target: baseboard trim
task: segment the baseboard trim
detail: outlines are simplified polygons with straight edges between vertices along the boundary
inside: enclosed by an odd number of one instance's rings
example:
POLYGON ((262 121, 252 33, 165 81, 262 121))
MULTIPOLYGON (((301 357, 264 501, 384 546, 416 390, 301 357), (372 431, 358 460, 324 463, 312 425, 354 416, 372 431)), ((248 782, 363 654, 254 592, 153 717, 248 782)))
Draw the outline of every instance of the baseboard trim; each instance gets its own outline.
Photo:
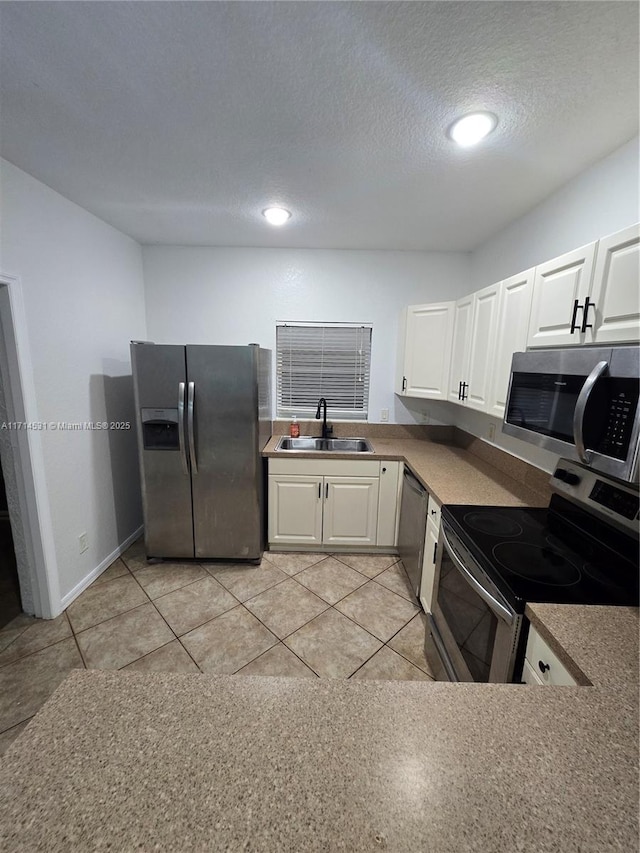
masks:
POLYGON ((98 577, 135 541, 141 536, 144 530, 143 525, 133 533, 110 554, 67 594, 61 598, 61 612, 67 608, 94 580, 98 577))

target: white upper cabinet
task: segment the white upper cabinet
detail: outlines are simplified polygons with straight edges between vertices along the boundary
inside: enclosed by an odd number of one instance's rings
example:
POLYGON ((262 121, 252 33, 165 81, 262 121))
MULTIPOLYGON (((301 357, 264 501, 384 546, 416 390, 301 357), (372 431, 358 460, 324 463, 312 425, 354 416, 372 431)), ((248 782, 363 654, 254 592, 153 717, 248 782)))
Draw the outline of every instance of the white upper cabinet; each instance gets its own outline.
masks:
POLYGON ((449 387, 449 401, 465 405, 486 412, 490 393, 499 305, 499 283, 485 288, 459 300, 456 303, 449 387))
POLYGON ((401 325, 396 393, 412 397, 446 400, 447 396, 454 317, 455 302, 445 302, 432 304, 409 306, 404 313, 401 325))
POLYGON ((581 343, 584 304, 591 288, 596 246, 594 242, 540 265, 536 267, 527 347, 569 346, 581 343))
POLYGON ((593 329, 587 329, 585 342, 601 343, 618 342, 634 342, 640 340, 640 225, 637 224, 602 239, 598 243, 592 291, 586 323, 592 324, 593 329))
POLYGON ((500 284, 495 284, 474 293, 470 351, 470 359, 467 375, 468 388, 464 396, 469 407, 483 411, 487 410, 492 387, 492 378, 493 374, 500 291, 500 284))
POLYGON ((532 347, 561 346, 588 344, 637 342, 640 338, 640 225, 636 224, 607 237, 541 265, 536 268, 533 299, 527 346, 532 347))
POLYGON ((497 328, 490 397, 486 410, 489 414, 502 418, 504 413, 509 382, 512 357, 513 353, 523 351, 526 347, 534 277, 534 268, 511 277, 501 282, 500 287, 499 316, 497 328))
POLYGON ((455 303, 454 316, 455 317, 451 355, 451 368, 449 376, 449 387, 448 400, 458 403, 463 401, 463 384, 466 383, 468 388, 468 375, 474 295, 472 294, 459 300, 455 303))

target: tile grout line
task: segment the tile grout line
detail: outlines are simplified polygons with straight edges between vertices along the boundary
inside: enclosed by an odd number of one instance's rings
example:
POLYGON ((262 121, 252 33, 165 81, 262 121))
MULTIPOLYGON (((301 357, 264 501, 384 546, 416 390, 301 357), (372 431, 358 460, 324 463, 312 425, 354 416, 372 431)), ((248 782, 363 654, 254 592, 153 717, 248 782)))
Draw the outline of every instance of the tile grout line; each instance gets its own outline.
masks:
MULTIPOLYGON (((203 672, 195 660, 191 655, 188 650, 180 640, 180 637, 176 633, 171 626, 167 621, 164 616, 155 604, 154 600, 148 596, 150 602, 153 606, 156 612, 167 626, 175 638, 197 668, 201 675, 203 672)), ((170 639, 169 643, 164 644, 157 648, 162 648, 172 642, 174 641, 170 639)), ((129 663, 133 663, 139 660, 143 658, 141 657, 146 657, 146 655, 142 656, 129 663)), ((139 581, 138 582, 136 578, 137 583, 142 587, 139 581)), ((159 649, 155 649, 151 651, 156 651, 159 649)), ((146 654, 150 654, 153 652, 149 652, 146 654)), ((190 584, 185 585, 189 586, 190 584)), ((129 664, 124 665, 128 666, 129 664)))
MULTIPOLYGON (((19 726, 32 720, 35 714, 27 718, 18 722, 6 729, 0 730, 0 735, 6 734, 6 733, 19 726)), ((0 762, 3 756, 0 755, 0 762)))
MULTIPOLYGON (((215 576, 212 570, 214 563, 210 568, 208 564, 199 564, 203 569, 207 576, 211 577, 219 583, 221 587, 237 601, 237 604, 217 616, 216 616, 209 620, 206 620, 185 633, 186 634, 211 622, 228 612, 235 609, 239 606, 243 608, 248 614, 254 618, 275 638, 276 642, 275 644, 245 664, 233 673, 233 674, 237 673, 241 669, 253 662, 262 656, 262 655, 281 644, 297 658, 301 661, 301 663, 318 677, 321 677, 309 665, 284 643, 285 638, 286 639, 319 616, 326 612, 328 609, 332 609, 374 638, 378 642, 383 642, 381 648, 388 644, 374 635, 363 626, 359 624, 356 620, 349 617, 337 610, 334 605, 338 603, 351 594, 364 586, 370 581, 375 581, 377 576, 391 568, 399 562, 398 558, 387 567, 372 578, 344 562, 338 555, 331 553, 326 554, 320 559, 310 565, 291 575, 281 569, 273 562, 269 558, 266 551, 264 556, 267 561, 286 576, 271 586, 264 590, 262 590, 244 601, 242 601, 215 576), (299 586, 303 588, 321 601, 326 607, 320 613, 315 615, 291 632, 282 638, 278 637, 261 619, 246 606, 248 602, 249 602, 272 589, 274 589, 289 579, 296 580, 296 576, 307 569, 317 566, 328 558, 334 558, 343 565, 360 575, 364 580, 359 586, 347 593, 343 597, 332 603, 327 602, 324 598, 316 593, 311 589, 299 581, 297 581, 299 586)), ((121 555, 118 559, 120 559, 127 570, 127 572, 135 578, 137 584, 142 590, 150 603, 154 605, 154 610, 158 613, 171 632, 173 636, 180 644, 199 671, 202 671, 195 660, 191 655, 182 642, 179 635, 174 630, 157 607, 155 603, 156 599, 153 600, 136 576, 136 572, 130 568, 125 558, 121 555)), ((198 579, 191 581, 176 589, 157 597, 158 600, 173 593, 185 588, 205 578, 198 578, 198 579)), ((127 666, 149 655, 172 642, 174 640, 170 640, 155 649, 148 652, 144 655, 118 669, 123 669, 127 666)), ((401 600, 408 601, 407 599, 382 584, 378 584, 378 586, 388 590, 398 596, 401 600)), ((70 625, 73 637, 76 637, 76 633, 71 624, 71 621, 67 614, 67 619, 70 625)), ((374 655, 372 655, 356 669, 352 675, 360 669, 374 655)), ((138 605, 125 611, 121 614, 116 615, 120 615, 146 605, 138 605)), ((393 639, 399 631, 401 631, 411 619, 409 619, 407 623, 398 630, 389 640, 393 639)), ((412 662, 407 660, 403 655, 399 655, 411 665, 415 666, 412 662)), ((127 575, 122 575, 117 578, 109 579, 112 580, 116 580, 127 575)), ((81 650, 79 649, 81 657, 86 666, 81 650)), ((102 624, 110 620, 108 619, 95 625, 102 624)), ((380 649, 373 653, 375 656, 380 649)), ((105 581, 102 583, 108 583, 111 581, 105 581)), ((109 618, 118 618, 116 616, 109 618)), ((84 630, 89 630, 89 628, 85 628, 84 630)), ((294 554, 298 552, 290 552, 294 554)), ((78 644, 76 638, 76 646, 78 644)), ((410 617, 415 619, 415 616, 410 617)))
POLYGON ((85 658, 81 648, 78 641, 77 636, 67 612, 68 608, 63 611, 65 616, 71 632, 73 638, 79 654, 85 669, 89 669, 85 658))

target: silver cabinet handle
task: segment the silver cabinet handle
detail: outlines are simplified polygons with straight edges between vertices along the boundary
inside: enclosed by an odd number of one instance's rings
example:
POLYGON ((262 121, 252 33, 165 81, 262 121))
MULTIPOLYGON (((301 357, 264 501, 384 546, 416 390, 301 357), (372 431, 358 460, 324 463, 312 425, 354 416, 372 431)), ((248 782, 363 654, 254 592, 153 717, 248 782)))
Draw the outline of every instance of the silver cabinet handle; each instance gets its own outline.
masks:
POLYGON ((194 429, 194 408, 195 386, 195 382, 188 382, 188 389, 187 414, 189 451, 192 470, 195 474, 198 472, 196 455, 194 429))
POLYGON ((500 615, 503 620, 510 626, 514 620, 514 614, 492 596, 470 572, 457 556, 442 527, 441 532, 443 538, 444 544, 451 559, 462 574, 482 600, 486 602, 493 611, 500 615))
POLYGON ((184 428, 185 402, 185 383, 180 381, 178 388, 178 423, 179 447, 183 469, 185 474, 189 474, 188 464, 186 450, 184 428))
POLYGON ((583 429, 584 415, 589 398, 594 386, 601 377, 608 370, 608 361, 600 361, 596 365, 587 378, 579 394, 574 411, 573 424, 573 430, 574 442, 579 458, 583 463, 588 464, 589 460, 589 453, 585 447, 583 429))

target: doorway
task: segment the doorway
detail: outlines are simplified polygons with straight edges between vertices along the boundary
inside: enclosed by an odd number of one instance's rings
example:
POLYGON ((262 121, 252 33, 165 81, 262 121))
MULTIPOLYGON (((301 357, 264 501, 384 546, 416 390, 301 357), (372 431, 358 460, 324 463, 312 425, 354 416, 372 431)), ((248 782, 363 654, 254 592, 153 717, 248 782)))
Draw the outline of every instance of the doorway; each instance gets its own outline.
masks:
POLYGON ((1 461, 0 506, 0 627, 22 611, 39 617, 52 618, 60 611, 59 591, 56 579, 53 541, 48 506, 41 441, 40 436, 27 426, 36 422, 37 410, 21 287, 18 278, 0 273, 0 457, 1 461))
POLYGON ((18 574, 13 537, 9 515, 5 484, 0 466, 0 630, 22 612, 18 574))

